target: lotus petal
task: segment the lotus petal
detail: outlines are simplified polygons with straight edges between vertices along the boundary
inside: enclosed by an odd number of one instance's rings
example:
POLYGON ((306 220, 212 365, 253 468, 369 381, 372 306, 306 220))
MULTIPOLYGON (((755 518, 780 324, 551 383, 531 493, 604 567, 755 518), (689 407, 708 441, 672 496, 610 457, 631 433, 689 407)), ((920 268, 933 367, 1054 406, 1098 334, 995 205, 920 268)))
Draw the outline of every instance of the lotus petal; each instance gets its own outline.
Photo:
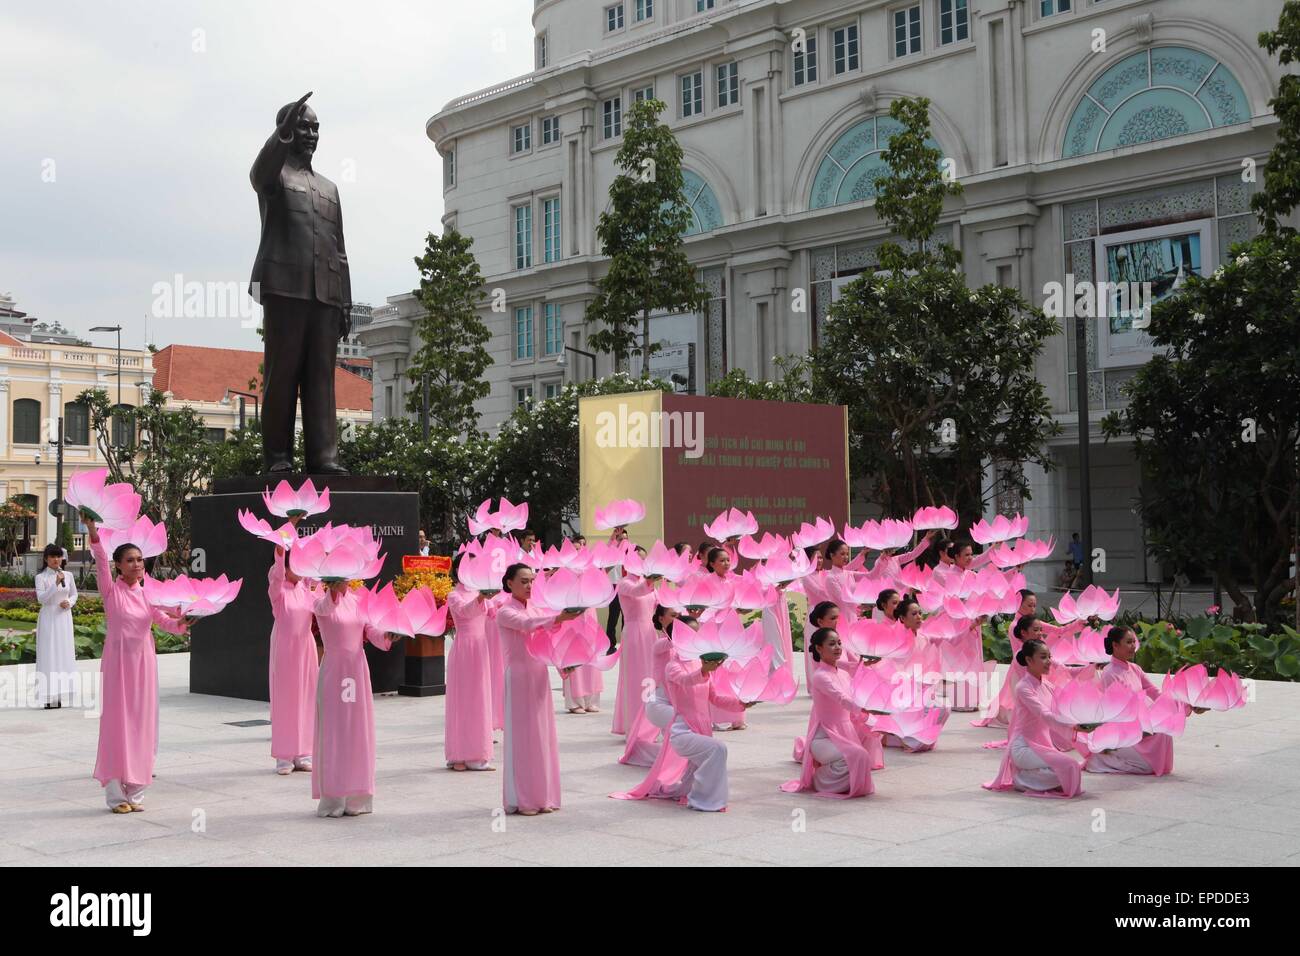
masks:
POLYGON ((839 631, 842 642, 846 648, 861 657, 902 661, 911 656, 915 645, 914 634, 898 621, 882 621, 860 618, 847 624, 841 624, 839 631))
POLYGON ((594 517, 595 527, 599 530, 609 530, 638 522, 644 519, 646 512, 645 505, 632 499, 623 499, 611 503, 603 508, 599 507, 595 508, 594 517))
POLYGON ((605 572, 593 567, 580 572, 576 572, 565 568, 558 569, 548 577, 539 577, 534 581, 532 595, 535 602, 556 612, 608 606, 613 599, 615 592, 614 584, 605 572))
POLYGON ((832 523, 823 517, 817 517, 814 523, 810 524, 806 522, 802 523, 799 530, 792 535, 791 542, 793 546, 801 549, 815 546, 824 543, 834 536, 834 527, 832 523))
POLYGON ((1141 723, 1137 721, 1104 723, 1090 733, 1081 735, 1081 740, 1088 750, 1094 753, 1099 753, 1103 751, 1131 747, 1142 740, 1143 729, 1141 723))
POLYGON ((264 504, 272 514, 286 518, 308 516, 323 513, 329 509, 330 501, 328 487, 318 494, 313 483, 309 477, 297 491, 285 480, 280 481, 273 492, 269 488, 263 491, 264 504))
POLYGON ((165 526, 162 522, 156 523, 146 516, 141 516, 126 528, 116 529, 107 526, 101 530, 100 536, 105 549, 111 553, 122 544, 133 544, 141 550, 142 556, 147 559, 163 554, 167 549, 167 538, 165 526))
POLYGON ((1028 530, 1028 519, 1018 514, 1011 519, 1003 515, 997 515, 991 523, 981 519, 970 527, 970 538, 980 545, 994 544, 1025 536, 1028 530))
POLYGON ((105 484, 108 474, 107 468, 75 473, 69 478, 65 500, 102 527, 116 529, 130 527, 139 515, 142 502, 140 497, 129 483, 105 484))
POLYGON ((918 531, 933 530, 955 530, 958 525, 958 517, 954 510, 945 506, 938 507, 921 507, 915 514, 911 522, 914 529, 918 531))

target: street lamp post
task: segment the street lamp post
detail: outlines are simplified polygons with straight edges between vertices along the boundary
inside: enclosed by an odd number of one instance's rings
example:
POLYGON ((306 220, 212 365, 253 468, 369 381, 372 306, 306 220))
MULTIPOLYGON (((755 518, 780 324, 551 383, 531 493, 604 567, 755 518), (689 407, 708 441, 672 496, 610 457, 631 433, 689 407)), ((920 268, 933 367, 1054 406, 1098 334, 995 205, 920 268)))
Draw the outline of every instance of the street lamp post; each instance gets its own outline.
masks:
POLYGON ((258 396, 254 393, 227 388, 226 393, 227 400, 230 394, 240 395, 239 427, 241 432, 245 426, 245 398, 252 398, 254 405, 254 422, 260 422, 260 406, 258 396))
POLYGON ((592 377, 594 379, 596 375, 596 364, 597 358, 596 354, 573 346, 565 345, 563 349, 559 354, 556 360, 556 364, 562 368, 567 365, 566 357, 566 353, 570 351, 590 358, 593 364, 592 377))
POLYGON ((122 396, 121 392, 122 384, 121 334, 122 330, 121 324, 113 326, 97 326, 90 329, 91 332, 115 332, 117 337, 116 343, 117 369, 117 378, 118 382, 117 395, 117 405, 121 407, 122 401, 122 396))
POLYGON ((1083 558, 1080 570, 1080 579, 1083 586, 1092 585, 1092 527, 1089 448, 1090 434, 1087 375, 1088 371, 1086 333, 1085 318, 1075 317, 1076 337, 1077 406, 1078 410, 1078 443, 1080 474, 1080 528, 1083 558))

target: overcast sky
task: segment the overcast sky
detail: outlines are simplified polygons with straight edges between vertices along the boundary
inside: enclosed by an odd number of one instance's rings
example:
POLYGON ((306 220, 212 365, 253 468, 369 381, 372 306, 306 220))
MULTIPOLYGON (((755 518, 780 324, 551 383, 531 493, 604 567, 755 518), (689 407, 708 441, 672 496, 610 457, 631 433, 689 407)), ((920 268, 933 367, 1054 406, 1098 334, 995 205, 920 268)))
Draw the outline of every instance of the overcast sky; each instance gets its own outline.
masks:
MULTIPOLYGON (((311 89, 322 132, 313 167, 339 185, 355 301, 377 304, 416 285, 413 259, 428 232, 441 231, 441 162, 424 131, 425 122, 453 97, 526 73, 532 68, 532 0, 94 0, 43 0, 0 5, 0 290, 15 297, 17 308, 108 345, 113 336, 87 334, 92 325, 124 325, 123 347, 143 348, 154 285, 181 273, 185 281, 247 282, 259 239, 258 206, 247 173, 281 106, 311 89)), ((159 347, 179 343, 260 349, 260 339, 238 320, 150 319, 150 337, 159 347)))

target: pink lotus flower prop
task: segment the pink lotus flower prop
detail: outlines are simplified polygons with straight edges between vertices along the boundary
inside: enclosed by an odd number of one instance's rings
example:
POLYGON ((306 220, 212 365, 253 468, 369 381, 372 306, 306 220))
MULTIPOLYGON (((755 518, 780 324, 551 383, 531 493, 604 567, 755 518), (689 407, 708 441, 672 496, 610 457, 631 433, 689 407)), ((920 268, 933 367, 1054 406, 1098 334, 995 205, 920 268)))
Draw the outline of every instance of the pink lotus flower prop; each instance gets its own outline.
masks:
POLYGON ((997 514, 991 523, 981 519, 970 527, 970 538, 980 545, 996 544, 1025 536, 1028 530, 1028 519, 1018 514, 1012 518, 997 514))
POLYGON ((765 647, 770 647, 765 640, 760 621, 745 628, 735 611, 727 611, 714 620, 701 623, 698 629, 694 629, 680 621, 673 622, 672 641, 674 652, 683 659, 698 660, 706 656, 722 655, 726 659, 743 664, 759 656, 765 647))
POLYGON ((675 582, 684 579, 691 571, 691 556, 687 554, 680 554, 666 547, 662 541, 656 541, 643 559, 634 549, 624 557, 623 566, 625 571, 647 578, 661 578, 675 582))
POLYGON ((1082 735, 1082 741, 1089 751, 1095 753, 1134 746, 1142 740, 1143 728, 1138 721, 1116 722, 1104 723, 1090 733, 1082 735))
POLYGON ((752 572, 746 572, 738 577, 732 589, 732 607, 743 610, 761 610, 776 605, 779 599, 776 589, 769 585, 764 585, 752 572))
POLYGON ((1047 541, 1023 538, 1013 543, 1004 544, 991 548, 991 560, 996 567, 1004 569, 1023 565, 1032 561, 1049 558, 1054 550, 1054 538, 1049 538, 1047 541))
POLYGON ((1112 620, 1118 612, 1120 602, 1119 589, 1109 596, 1103 588, 1093 585, 1089 585, 1075 597, 1068 594, 1063 595, 1057 607, 1053 612, 1054 616, 1059 623, 1066 624, 1079 620, 1085 620, 1094 616, 1106 621, 1112 620))
POLYGON ((526 638, 525 649, 534 659, 562 671, 577 666, 593 666, 601 670, 609 670, 619 659, 621 650, 608 655, 608 639, 591 618, 585 615, 555 627, 544 627, 533 630, 526 638))
POLYGON ((893 578, 886 575, 863 574, 852 576, 842 592, 849 601, 860 604, 873 604, 883 591, 897 588, 893 578))
POLYGON ((1014 614, 1020 603, 1019 595, 1013 591, 1001 597, 989 592, 972 594, 964 601, 952 595, 944 596, 943 609, 950 617, 970 620, 980 617, 985 617, 997 614, 1014 614))
POLYGON ((1100 682, 1091 680, 1074 680, 1057 691, 1054 698, 1054 709, 1058 718, 1067 724, 1082 725, 1095 725, 1113 722, 1137 722, 1140 712, 1140 701, 1132 690, 1120 683, 1113 683, 1103 691, 1100 687, 1100 682))
POLYGON ((242 508, 238 514, 239 524, 246 530, 258 538, 288 550, 298 541, 297 531, 293 524, 287 522, 276 530, 266 521, 253 515, 251 511, 242 508))
POLYGON ((799 530, 792 535, 791 540, 793 546, 801 549, 818 545, 829 540, 834 536, 834 525, 824 518, 818 517, 812 525, 806 522, 802 523, 799 530))
POLYGON ((437 600, 432 591, 426 587, 417 587, 409 591, 400 601, 401 608, 410 624, 413 636, 442 636, 448 632, 448 616, 449 608, 447 604, 438 605, 437 600))
POLYGON ((289 551, 290 569, 299 576, 328 582, 371 578, 379 574, 383 566, 383 559, 379 553, 380 543, 372 537, 369 527, 327 524, 315 533, 303 539, 289 551))
POLYGON ((1076 637, 1076 644, 1079 655, 1087 662, 1105 664, 1111 660, 1111 655, 1106 652, 1103 633, 1101 629, 1086 628, 1076 637))
POLYGON ((570 539, 565 539, 558 548, 553 546, 543 552, 542 566, 547 569, 566 568, 571 570, 580 571, 590 566, 592 562, 592 554, 589 549, 576 547, 570 539))
POLYGON ((864 547, 876 550, 891 550, 902 547, 910 543, 913 533, 913 525, 905 520, 885 519, 878 521, 869 520, 856 527, 846 525, 844 529, 844 540, 853 547, 864 547))
POLYGON ((157 607, 175 610, 187 617, 202 617, 217 614, 237 597, 242 583, 242 578, 230 582, 224 574, 215 579, 193 578, 183 575, 164 581, 152 581, 145 589, 146 597, 151 604, 157 607))
POLYGON ((936 743, 944 728, 945 718, 944 709, 929 707, 895 711, 887 716, 878 716, 872 719, 872 729, 882 733, 890 733, 900 738, 916 739, 921 744, 932 746, 936 743))
POLYGON ((307 516, 323 513, 330 508, 330 500, 328 487, 318 493, 309 477, 297 491, 285 480, 280 481, 273 492, 268 488, 263 493, 264 504, 273 515, 287 518, 307 516))
POLYGON ((160 522, 155 524, 148 516, 140 516, 130 525, 121 529, 106 527, 101 530, 100 536, 106 550, 111 553, 119 546, 127 543, 136 545, 141 551, 143 558, 155 557, 164 553, 167 549, 167 538, 165 526, 160 522))
POLYGON ((667 607, 672 607, 681 611, 697 612, 704 609, 717 609, 731 607, 731 588, 714 574, 700 576, 688 581, 679 588, 661 587, 659 591, 659 603, 667 607))
POLYGON ((597 568, 607 568, 625 565, 629 553, 635 554, 635 548, 627 541, 618 543, 599 542, 589 550, 591 555, 591 565, 597 568))
POLYGON ((745 703, 766 702, 785 704, 792 701, 797 691, 797 685, 790 668, 782 667, 770 671, 773 648, 769 645, 757 656, 743 664, 733 659, 729 659, 713 672, 711 678, 719 692, 745 703))
POLYGON ((753 560, 765 560, 778 555, 788 555, 792 548, 791 543, 784 537, 765 532, 761 539, 757 540, 751 535, 743 536, 738 544, 737 549, 741 556, 753 560))
POLYGON ((597 530, 609 530, 639 522, 645 518, 646 510, 644 505, 632 499, 624 499, 611 503, 603 508, 597 507, 594 512, 594 522, 597 530))
POLYGON ((921 507, 915 514, 911 522, 913 528, 918 531, 933 530, 952 530, 958 527, 958 517, 954 510, 945 506, 939 507, 921 507))
POLYGON ((953 640, 962 636, 971 630, 971 625, 969 621, 956 619, 945 613, 941 612, 929 617, 921 624, 920 634, 933 640, 953 640))
POLYGON ((1202 708, 1217 711, 1226 711, 1245 706, 1245 688, 1240 677, 1221 667, 1214 678, 1210 678, 1205 664, 1197 664, 1183 668, 1171 677, 1166 678, 1164 689, 1176 700, 1196 708, 1202 708))
POLYGON ((845 647, 860 657, 902 661, 912 654, 915 644, 913 633, 897 621, 879 621, 860 618, 846 625, 841 625, 839 633, 845 647))
POLYGON ((850 682, 850 695, 856 705, 866 710, 890 714, 897 709, 894 696, 895 686, 893 681, 883 678, 870 666, 861 666, 856 669, 850 682))
POLYGON ((104 484, 108 474, 108 468, 76 473, 69 478, 65 500, 100 526, 113 529, 129 527, 139 515, 142 501, 131 485, 125 482, 109 485, 104 484))
POLYGON ((469 521, 470 534, 479 535, 495 529, 504 534, 527 527, 529 503, 524 502, 516 506, 503 497, 500 501, 500 509, 496 512, 490 512, 491 498, 482 503, 469 521))
POLYGON ((1157 699, 1146 703, 1140 714, 1141 730, 1150 733, 1161 733, 1173 736, 1181 736, 1184 732, 1187 715, 1187 705, 1175 697, 1167 688, 1157 699))
POLYGON ((778 555, 768 559, 754 569, 756 576, 762 583, 778 587, 782 587, 812 572, 812 565, 807 555, 797 550, 793 555, 778 555))
POLYGON ((719 514, 713 522, 704 524, 703 529, 708 536, 716 541, 723 542, 733 538, 739 538, 745 535, 752 535, 758 531, 759 525, 752 512, 741 512, 734 507, 719 514))
POLYGON ((531 598, 537 603, 555 611, 579 611, 609 605, 615 595, 615 587, 607 574, 595 567, 579 572, 561 568, 548 577, 535 579, 531 598))
POLYGON ((933 580, 933 569, 924 567, 914 564, 909 564, 903 568, 898 577, 898 581, 903 587, 917 591, 923 594, 932 588, 933 580))

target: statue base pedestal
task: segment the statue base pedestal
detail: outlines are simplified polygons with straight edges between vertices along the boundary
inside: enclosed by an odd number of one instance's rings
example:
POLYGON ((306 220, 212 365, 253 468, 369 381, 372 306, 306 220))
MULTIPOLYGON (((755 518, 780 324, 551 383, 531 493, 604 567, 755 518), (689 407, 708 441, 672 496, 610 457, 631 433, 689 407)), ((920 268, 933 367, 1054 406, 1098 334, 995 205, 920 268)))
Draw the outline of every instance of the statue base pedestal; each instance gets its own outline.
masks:
POLYGON ((445 675, 445 637, 421 636, 405 640, 406 650, 404 680, 398 688, 399 695, 417 697, 438 696, 446 694, 445 675))
MULTIPOLYGON (((190 692, 254 700, 269 700, 269 643, 273 620, 267 590, 267 575, 274 557, 274 545, 254 538, 238 524, 238 512, 244 508, 277 527, 287 520, 268 513, 261 492, 285 479, 296 488, 310 476, 316 489, 330 489, 330 508, 326 513, 306 517, 299 523, 299 535, 310 534, 326 523, 370 526, 386 558, 378 581, 385 584, 401 574, 401 556, 418 553, 418 493, 399 491, 395 479, 381 477, 317 476, 301 473, 216 480, 211 494, 191 498, 192 544, 190 574, 244 579, 238 598, 218 615, 196 621, 191 631, 190 692)), ((408 674, 405 640, 386 652, 365 644, 373 693, 397 692, 408 674)))

